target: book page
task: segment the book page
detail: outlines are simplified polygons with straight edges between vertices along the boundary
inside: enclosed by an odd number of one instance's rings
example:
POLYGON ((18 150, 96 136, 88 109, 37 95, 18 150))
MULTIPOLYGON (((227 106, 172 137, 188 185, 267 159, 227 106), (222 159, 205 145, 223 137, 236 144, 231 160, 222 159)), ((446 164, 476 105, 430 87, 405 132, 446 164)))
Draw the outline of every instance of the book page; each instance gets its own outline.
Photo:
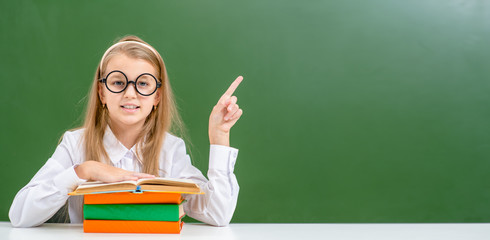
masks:
POLYGON ((151 178, 139 179, 136 183, 138 184, 136 185, 151 184, 161 185, 178 186, 194 186, 196 185, 192 180, 188 179, 184 179, 168 178, 154 177, 156 178, 151 178))
POLYGON ((96 187, 109 186, 127 184, 131 184, 136 186, 137 185, 137 181, 125 181, 110 183, 106 183, 99 181, 89 181, 79 185, 77 189, 92 188, 96 187))

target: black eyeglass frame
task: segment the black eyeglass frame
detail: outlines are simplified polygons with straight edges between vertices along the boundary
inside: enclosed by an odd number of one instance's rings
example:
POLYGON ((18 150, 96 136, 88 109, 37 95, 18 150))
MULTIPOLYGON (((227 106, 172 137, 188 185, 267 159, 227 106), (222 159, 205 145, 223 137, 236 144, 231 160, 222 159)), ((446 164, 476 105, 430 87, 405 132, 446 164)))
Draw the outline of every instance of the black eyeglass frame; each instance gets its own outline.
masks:
POLYGON ((105 78, 100 79, 99 82, 104 83, 104 84, 109 91, 113 93, 119 93, 124 92, 131 83, 133 83, 136 91, 141 95, 144 96, 149 96, 153 94, 157 91, 157 89, 161 87, 162 84, 156 78, 156 77, 149 73, 143 73, 138 76, 135 81, 129 81, 128 77, 123 72, 118 70, 114 70, 107 74, 105 78), (152 77, 155 81, 156 83, 156 87, 152 93, 148 94, 142 94, 138 89, 137 85, 136 85, 139 78, 144 75, 148 75, 152 77), (118 72, 122 74, 125 78, 126 80, 126 84, 124 88, 120 91, 114 91, 109 88, 107 84, 107 78, 108 78, 110 74, 115 73, 113 72, 118 72))

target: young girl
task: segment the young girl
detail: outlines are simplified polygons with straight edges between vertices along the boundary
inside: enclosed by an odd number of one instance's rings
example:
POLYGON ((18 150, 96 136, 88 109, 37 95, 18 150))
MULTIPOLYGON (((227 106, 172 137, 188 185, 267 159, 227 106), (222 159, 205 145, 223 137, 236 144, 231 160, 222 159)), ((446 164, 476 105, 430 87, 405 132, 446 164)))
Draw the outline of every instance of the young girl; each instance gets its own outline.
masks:
POLYGON ((68 201, 68 215, 71 223, 81 223, 83 218, 82 213, 83 197, 66 195, 81 183, 88 180, 112 182, 150 178, 155 176, 190 179, 199 184, 205 195, 186 195, 187 202, 183 205, 187 215, 200 221, 217 226, 228 225, 235 210, 239 188, 236 178, 233 172, 238 150, 228 146, 230 130, 244 112, 236 104, 237 98, 231 95, 243 79, 239 76, 219 100, 212 110, 209 121, 210 157, 209 161, 208 180, 192 165, 183 140, 169 133, 171 127, 179 129, 182 125, 179 117, 163 60, 157 51, 147 43, 135 36, 123 37, 105 52, 98 66, 92 85, 85 119, 83 127, 65 133, 62 140, 52 156, 24 188, 17 193, 8 214, 14 227, 30 227, 39 225, 47 221, 68 201))

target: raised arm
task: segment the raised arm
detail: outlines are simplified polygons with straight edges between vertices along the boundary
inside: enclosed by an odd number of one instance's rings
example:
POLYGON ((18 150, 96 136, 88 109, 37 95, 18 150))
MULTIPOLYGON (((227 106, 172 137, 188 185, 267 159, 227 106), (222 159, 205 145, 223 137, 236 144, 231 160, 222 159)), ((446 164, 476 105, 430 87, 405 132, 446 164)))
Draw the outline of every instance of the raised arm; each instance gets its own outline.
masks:
POLYGON ((209 119, 209 137, 211 145, 217 145, 230 146, 229 142, 230 136, 230 129, 238 120, 243 114, 243 110, 238 107, 237 101, 237 97, 232 95, 244 78, 240 75, 229 87, 225 93, 221 97, 216 105, 214 106, 209 119))
POLYGON ((236 123, 241 116, 243 112, 237 104, 237 97, 232 95, 244 78, 240 76, 233 82, 214 107, 210 116, 209 123, 210 152, 209 161, 209 167, 206 179, 200 171, 192 165, 189 157, 186 152, 185 143, 181 140, 176 141, 167 153, 167 157, 171 158, 173 163, 171 173, 172 177, 191 179, 198 183, 205 194, 201 195, 189 195, 185 196, 187 201, 184 205, 184 209, 189 216, 203 222, 217 226, 225 226, 231 221, 236 207, 239 190, 239 186, 234 171, 234 167, 238 154, 238 150, 229 146, 229 136, 231 127, 236 123))

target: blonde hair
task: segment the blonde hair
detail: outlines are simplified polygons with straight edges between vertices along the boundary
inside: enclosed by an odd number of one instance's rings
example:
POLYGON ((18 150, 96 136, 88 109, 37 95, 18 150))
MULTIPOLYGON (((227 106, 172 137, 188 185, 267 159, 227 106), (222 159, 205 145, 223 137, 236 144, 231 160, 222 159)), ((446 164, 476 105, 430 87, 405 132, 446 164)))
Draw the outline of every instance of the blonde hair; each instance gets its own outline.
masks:
POLYGON ((89 96, 83 128, 84 128, 83 143, 85 150, 85 161, 89 160, 93 160, 110 164, 109 158, 103 144, 103 139, 106 128, 110 122, 107 109, 103 105, 98 95, 99 81, 105 72, 105 68, 112 57, 118 54, 124 54, 131 58, 146 60, 154 66, 158 73, 156 77, 163 85, 156 91, 160 93, 159 103, 156 108, 149 114, 137 139, 137 155, 143 162, 142 171, 143 172, 159 176, 159 159, 166 132, 171 132, 177 135, 184 134, 184 126, 177 109, 173 93, 169 81, 166 69, 162 58, 157 51, 141 39, 135 36, 127 36, 122 38, 105 53, 98 66, 93 80, 89 96))

